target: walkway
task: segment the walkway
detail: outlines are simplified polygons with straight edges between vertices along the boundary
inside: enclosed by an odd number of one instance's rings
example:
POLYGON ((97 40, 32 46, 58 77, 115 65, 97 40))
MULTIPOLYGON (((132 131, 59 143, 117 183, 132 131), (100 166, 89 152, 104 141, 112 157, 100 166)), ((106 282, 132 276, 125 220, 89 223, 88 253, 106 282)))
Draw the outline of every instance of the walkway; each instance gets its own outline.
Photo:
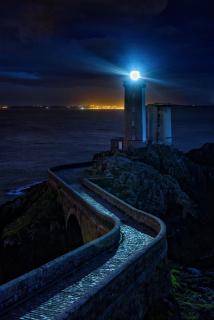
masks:
POLYGON ((118 271, 130 258, 130 257, 149 245, 154 240, 152 236, 144 232, 144 229, 125 216, 116 208, 92 192, 88 190, 79 183, 78 179, 83 170, 78 171, 66 169, 56 174, 71 186, 70 187, 78 193, 84 201, 94 206, 100 210, 105 214, 111 216, 117 215, 122 222, 121 229, 121 239, 117 248, 114 248, 90 260, 73 275, 66 275, 63 279, 59 279, 52 285, 11 310, 5 315, 0 318, 3 320, 11 320, 15 319, 32 320, 37 320, 44 319, 48 320, 59 319, 65 319, 74 311, 76 307, 82 304, 101 288, 117 275, 118 271))

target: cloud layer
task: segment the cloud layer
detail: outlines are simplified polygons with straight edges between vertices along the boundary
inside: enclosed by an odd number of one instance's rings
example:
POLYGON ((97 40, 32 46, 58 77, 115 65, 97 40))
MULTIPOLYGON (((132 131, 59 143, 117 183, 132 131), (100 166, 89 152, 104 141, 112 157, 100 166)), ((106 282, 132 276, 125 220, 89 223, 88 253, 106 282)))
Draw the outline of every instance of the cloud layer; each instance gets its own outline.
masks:
MULTIPOLYGON (((211 0, 187 0, 125 0, 121 2, 109 0, 21 0, 0 1, 0 93, 4 102, 8 101, 6 94, 10 89, 13 94, 14 103, 22 103, 18 86, 25 86, 25 90, 33 91, 42 89, 44 98, 46 87, 48 93, 51 88, 57 88, 62 91, 66 88, 82 87, 79 101, 87 99, 88 87, 93 87, 98 99, 106 98, 106 91, 112 90, 115 95, 115 89, 119 90, 122 79, 127 71, 133 67, 139 67, 151 81, 151 87, 155 101, 157 88, 169 94, 168 100, 179 99, 183 101, 187 100, 196 103, 197 101, 212 102, 212 88, 214 69, 213 55, 214 49, 212 31, 214 27, 214 20, 211 0)), ((54 103, 47 92, 50 104, 54 103)), ((121 93, 115 96, 116 100, 120 99, 121 93)), ((166 99, 166 93, 161 99, 166 99)))

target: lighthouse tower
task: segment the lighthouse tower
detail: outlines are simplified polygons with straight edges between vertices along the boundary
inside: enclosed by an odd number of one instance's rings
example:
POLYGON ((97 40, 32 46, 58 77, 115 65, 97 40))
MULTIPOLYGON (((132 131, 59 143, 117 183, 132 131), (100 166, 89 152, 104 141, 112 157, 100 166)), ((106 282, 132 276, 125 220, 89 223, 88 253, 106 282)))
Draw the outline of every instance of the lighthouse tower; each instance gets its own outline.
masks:
POLYGON ((171 104, 156 104, 145 106, 145 92, 146 86, 141 76, 139 71, 135 70, 130 73, 129 79, 125 80, 123 84, 125 89, 124 107, 124 137, 117 137, 111 140, 111 152, 120 152, 132 148, 139 148, 144 146, 147 144, 172 144, 172 134, 171 111, 171 104))
POLYGON ((147 139, 146 118, 145 92, 146 86, 140 75, 139 71, 135 70, 130 73, 130 79, 124 81, 125 95, 125 130, 124 145, 125 149, 132 147, 136 148, 141 146, 146 143, 147 139))

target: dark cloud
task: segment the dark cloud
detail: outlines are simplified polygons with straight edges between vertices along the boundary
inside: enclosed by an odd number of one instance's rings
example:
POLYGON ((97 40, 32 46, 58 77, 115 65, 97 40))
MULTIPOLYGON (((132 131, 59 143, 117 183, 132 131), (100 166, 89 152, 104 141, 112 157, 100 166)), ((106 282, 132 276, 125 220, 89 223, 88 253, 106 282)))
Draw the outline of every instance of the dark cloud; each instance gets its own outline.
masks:
MULTIPOLYGON (((0 86, 9 85, 13 88, 14 98, 20 97, 20 93, 16 95, 16 85, 19 92, 18 85, 24 86, 26 91, 33 89, 33 92, 42 88, 43 98, 47 87, 48 97, 53 104, 55 99, 50 99, 50 88, 59 88, 59 92, 65 88, 82 87, 97 87, 98 97, 106 97, 105 91, 107 86, 113 93, 121 84, 122 78, 127 70, 133 67, 140 67, 148 77, 160 83, 167 83, 169 100, 179 96, 185 100, 189 94, 196 104, 195 87, 200 93, 200 97, 208 102, 212 94, 211 84, 213 80, 214 65, 213 60, 214 49, 212 31, 214 27, 214 20, 211 0, 187 0, 125 0, 121 2, 112 0, 8 0, 0 2, 0 86), (176 95, 172 96, 173 88, 183 88, 176 90, 176 95), (187 92, 187 86, 194 89, 187 92), (201 78, 206 85, 201 86, 201 78)), ((87 91, 83 90, 80 97, 80 103, 87 91)), ((8 91, 2 90, 0 91, 4 97, 8 91)))
POLYGON ((134 19, 141 19, 145 16, 151 16, 159 14, 165 10, 167 6, 167 0, 132 0, 134 1, 125 0, 121 3, 116 1, 106 0, 36 0, 21 0, 23 1, 8 0, 6 5, 4 0, 0 5, 0 9, 3 17, 1 21, 1 26, 11 34, 23 41, 29 40, 33 37, 38 37, 56 34, 59 32, 73 36, 78 35, 78 29, 83 23, 85 26, 92 23, 100 24, 108 22, 109 23, 118 24, 118 22, 123 22, 132 21, 134 19))

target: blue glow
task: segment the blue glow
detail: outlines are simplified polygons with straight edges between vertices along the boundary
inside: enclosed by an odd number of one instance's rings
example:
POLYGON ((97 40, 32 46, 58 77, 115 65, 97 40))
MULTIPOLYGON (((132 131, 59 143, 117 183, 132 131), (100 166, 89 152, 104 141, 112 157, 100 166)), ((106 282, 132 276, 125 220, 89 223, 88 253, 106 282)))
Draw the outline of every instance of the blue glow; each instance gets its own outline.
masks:
POLYGON ((141 75, 139 71, 138 70, 134 70, 130 72, 130 76, 131 80, 136 81, 140 79, 141 77, 141 75))
POLYGON ((21 72, 13 71, 1 71, 0 74, 0 76, 9 77, 9 78, 18 79, 23 79, 34 80, 38 80, 39 78, 38 76, 33 73, 29 72, 25 72, 19 71, 21 72))

